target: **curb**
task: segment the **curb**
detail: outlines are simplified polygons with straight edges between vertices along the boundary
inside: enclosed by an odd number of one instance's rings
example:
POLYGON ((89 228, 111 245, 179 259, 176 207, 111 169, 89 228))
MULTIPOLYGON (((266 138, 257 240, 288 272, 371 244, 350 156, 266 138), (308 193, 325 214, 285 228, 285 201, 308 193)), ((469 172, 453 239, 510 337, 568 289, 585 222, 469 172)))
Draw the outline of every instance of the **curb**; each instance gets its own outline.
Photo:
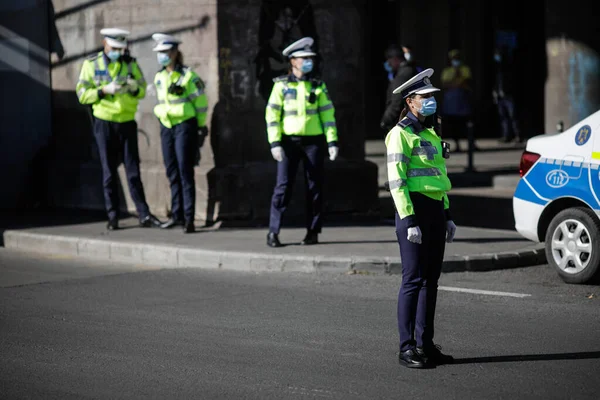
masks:
MULTIPOLYGON (((180 246, 168 246, 131 242, 122 242, 57 235, 52 235, 12 230, 7 230, 3 234, 5 248, 39 253, 68 255, 97 260, 153 265, 170 268, 188 268, 217 269, 259 272, 302 272, 306 273, 329 272, 340 272, 368 274, 401 274, 401 257, 358 257, 306 256, 284 254, 278 255, 260 253, 230 251, 226 252, 180 246)), ((546 262, 545 252, 543 248, 517 252, 495 253, 467 256, 453 256, 444 260, 442 272, 483 271, 524 267, 542 264, 546 262)))

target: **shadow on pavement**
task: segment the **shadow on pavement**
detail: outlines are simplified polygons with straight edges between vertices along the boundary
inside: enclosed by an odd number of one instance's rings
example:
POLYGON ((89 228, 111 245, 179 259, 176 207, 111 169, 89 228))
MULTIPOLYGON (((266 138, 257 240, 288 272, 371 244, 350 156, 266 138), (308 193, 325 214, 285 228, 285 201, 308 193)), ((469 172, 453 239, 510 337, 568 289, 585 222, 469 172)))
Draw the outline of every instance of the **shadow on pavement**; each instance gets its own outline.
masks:
MULTIPOLYGON (((507 230, 514 231, 515 225, 512 202, 512 198, 507 198, 484 196, 454 194, 450 191, 449 198, 452 217, 457 226, 464 226, 480 228, 507 230)), ((394 207, 392 199, 389 194, 384 194, 380 199, 380 205, 381 215, 386 218, 392 219, 394 215, 394 207)), ((515 240, 511 239, 494 238, 489 241, 515 240)), ((479 239, 462 239, 465 241, 474 241, 479 239)), ((489 239, 481 239, 483 243, 489 239)))
MULTIPOLYGON (((37 209, 35 210, 29 210, 8 212, 6 211, 0 212, 0 246, 4 246, 3 233, 7 230, 70 225, 106 221, 106 213, 103 211, 87 210, 71 209, 37 209)), ((123 215, 122 218, 128 217, 123 215)))
POLYGON ((542 361, 574 360, 587 359, 600 359, 600 351, 596 351, 594 352, 562 353, 544 354, 518 355, 495 356, 455 359, 454 364, 469 364, 490 363, 513 362, 542 361))

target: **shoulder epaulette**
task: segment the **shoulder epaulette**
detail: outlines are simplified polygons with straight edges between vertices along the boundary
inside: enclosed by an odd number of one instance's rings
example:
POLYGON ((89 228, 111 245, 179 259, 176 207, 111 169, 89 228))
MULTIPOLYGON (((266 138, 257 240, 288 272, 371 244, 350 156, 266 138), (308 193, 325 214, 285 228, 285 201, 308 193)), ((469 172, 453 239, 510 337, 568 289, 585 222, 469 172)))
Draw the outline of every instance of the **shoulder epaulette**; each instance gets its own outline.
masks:
POLYGON ((288 82, 289 76, 287 75, 283 75, 278 77, 277 77, 273 79, 273 82, 288 82))
POLYGON ((99 53, 94 53, 96 54, 92 54, 87 57, 86 56, 86 60, 92 61, 96 60, 99 56, 99 53))
POLYGON ((405 128, 413 124, 413 121, 409 118, 405 118, 401 120, 397 125, 401 127, 401 128, 405 128))

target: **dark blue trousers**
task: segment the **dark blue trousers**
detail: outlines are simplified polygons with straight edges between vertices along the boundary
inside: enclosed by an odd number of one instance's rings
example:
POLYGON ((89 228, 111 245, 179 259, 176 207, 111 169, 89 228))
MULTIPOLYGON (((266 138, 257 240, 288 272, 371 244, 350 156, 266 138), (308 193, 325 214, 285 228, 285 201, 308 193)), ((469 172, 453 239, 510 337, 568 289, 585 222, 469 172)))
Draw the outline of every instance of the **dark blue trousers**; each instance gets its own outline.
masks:
POLYGON ((422 244, 416 244, 407 240, 407 226, 396 212, 396 230, 400 251, 402 267, 402 282, 399 293, 398 304, 398 325, 400 341, 400 351, 405 351, 411 349, 415 346, 426 347, 433 345, 434 327, 434 320, 438 288, 438 282, 441 272, 445 248, 446 222, 443 201, 437 201, 419 193, 411 192, 410 196, 413 203, 419 227, 422 233, 422 244))
POLYGON ((282 218, 292 196, 292 192, 299 163, 302 161, 304 168, 306 201, 305 202, 307 230, 317 233, 321 233, 322 223, 322 190, 324 170, 324 160, 326 148, 325 140, 323 135, 308 137, 282 135, 282 144, 285 154, 283 161, 277 163, 277 180, 272 197, 269 228, 271 232, 279 234, 282 223, 282 218))
POLYGON ((179 221, 193 222, 195 214, 195 199, 196 195, 194 169, 197 146, 198 128, 196 118, 192 118, 170 128, 168 128, 161 124, 161 138, 163 158, 166 170, 166 173, 170 183, 171 195, 171 208, 172 218, 179 221))
POLYGON ((139 162, 140 164, 137 134, 137 125, 135 121, 120 123, 111 122, 94 118, 94 134, 98 148, 102 167, 105 205, 109 219, 118 218, 119 214, 119 195, 118 184, 119 178, 117 170, 119 163, 123 161, 126 173, 130 194, 140 218, 148 216, 150 212, 146 201, 143 187, 140 176, 139 162))
POLYGON ((515 137, 519 137, 520 133, 517 120, 515 114, 515 107, 512 98, 508 97, 503 97, 505 98, 498 99, 497 107, 501 126, 502 136, 504 139, 509 140, 515 137))

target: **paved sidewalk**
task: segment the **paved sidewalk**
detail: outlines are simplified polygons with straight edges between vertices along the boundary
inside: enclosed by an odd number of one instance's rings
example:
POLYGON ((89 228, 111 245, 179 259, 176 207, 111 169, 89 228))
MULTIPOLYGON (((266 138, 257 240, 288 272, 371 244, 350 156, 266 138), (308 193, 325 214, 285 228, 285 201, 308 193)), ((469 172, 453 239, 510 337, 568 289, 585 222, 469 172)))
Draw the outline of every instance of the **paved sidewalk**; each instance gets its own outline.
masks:
MULTIPOLYGON (((399 273, 401 264, 393 226, 384 224, 356 226, 340 226, 326 227, 320 237, 321 243, 313 246, 298 245, 305 232, 302 228, 285 228, 280 235, 285 246, 277 249, 268 248, 265 244, 267 229, 213 228, 200 228, 196 234, 184 235, 180 229, 164 230, 137 227, 137 219, 121 220, 122 230, 108 232, 105 228, 105 221, 96 221, 21 228, 3 230, 4 247, 26 251, 39 252, 154 265, 168 267, 183 267, 216 268, 259 271, 292 271, 315 272, 326 270, 379 273, 399 273)), ((546 262, 542 245, 528 241, 514 231, 459 227, 455 242, 447 245, 444 272, 461 271, 480 271, 536 265, 546 262)))
MULTIPOLYGON (((5 247, 27 251, 51 253, 169 267, 190 267, 266 271, 293 271, 316 272, 327 270, 378 273, 400 273, 401 263, 393 225, 387 218, 393 216, 393 206, 388 192, 381 190, 379 215, 360 220, 343 216, 328 220, 318 246, 299 246, 305 229, 285 228, 280 237, 286 246, 277 250, 265 246, 267 228, 218 227, 204 228, 194 235, 185 235, 178 229, 168 231, 138 228, 135 218, 121 221, 122 231, 106 232, 104 213, 68 210, 47 212, 37 211, 24 215, 0 215, 0 232, 5 247)), ((466 153, 453 154, 448 163, 448 168, 454 187, 450 194, 453 215, 458 227, 456 242, 447 245, 443 271, 480 271, 538 265, 546 262, 543 244, 530 242, 514 231, 511 187, 497 190, 492 186, 494 178, 505 175, 512 178, 517 174, 522 145, 499 146, 495 140, 482 140, 477 142, 481 150, 474 154, 475 172, 465 171, 466 153)), ((379 166, 379 181, 381 188, 386 179, 385 145, 381 141, 367 141, 365 148, 368 158, 379 166)))

